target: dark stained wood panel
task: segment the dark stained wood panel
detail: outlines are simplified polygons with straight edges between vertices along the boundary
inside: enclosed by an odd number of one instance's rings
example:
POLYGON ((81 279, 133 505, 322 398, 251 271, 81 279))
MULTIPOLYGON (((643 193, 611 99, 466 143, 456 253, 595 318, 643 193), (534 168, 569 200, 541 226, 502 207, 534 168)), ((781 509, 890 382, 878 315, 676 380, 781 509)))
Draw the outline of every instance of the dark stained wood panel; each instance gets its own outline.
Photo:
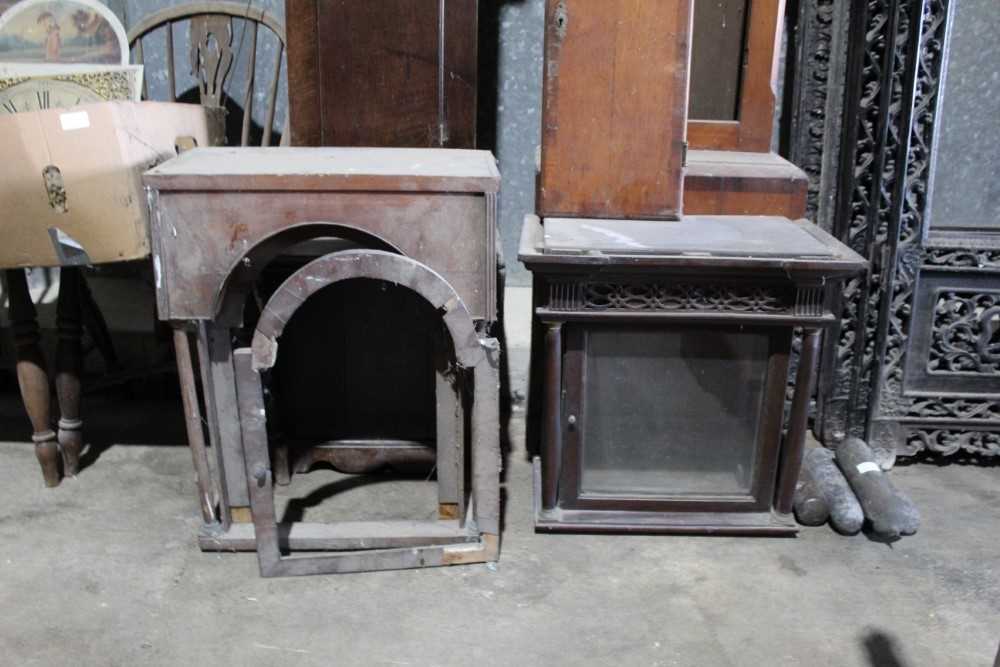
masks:
POLYGON ((470 0, 287 0, 290 102, 294 145, 428 147, 475 147, 477 83, 477 2, 470 0))
POLYGON ((675 218, 681 211, 683 157, 687 111, 687 82, 691 21, 691 0, 652 2, 644 0, 547 0, 546 13, 543 128, 538 210, 542 216, 566 215, 596 217, 675 218))
POLYGON ((286 39, 290 133, 290 143, 299 146, 321 146, 322 130, 319 76, 319 38, 316 21, 317 13, 317 0, 285 0, 286 24, 286 39))

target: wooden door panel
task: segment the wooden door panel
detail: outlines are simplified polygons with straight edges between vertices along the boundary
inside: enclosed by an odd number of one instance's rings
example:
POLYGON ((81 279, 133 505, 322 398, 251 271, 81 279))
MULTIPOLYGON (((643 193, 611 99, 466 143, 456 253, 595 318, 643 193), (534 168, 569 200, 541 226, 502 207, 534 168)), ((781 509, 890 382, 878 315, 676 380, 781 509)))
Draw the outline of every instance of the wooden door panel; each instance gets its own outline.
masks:
POLYGON ((681 212, 682 170, 687 112, 687 77, 691 22, 691 1, 647 2, 640 0, 547 0, 541 175, 538 210, 543 217, 556 216, 658 218, 676 218, 681 212))

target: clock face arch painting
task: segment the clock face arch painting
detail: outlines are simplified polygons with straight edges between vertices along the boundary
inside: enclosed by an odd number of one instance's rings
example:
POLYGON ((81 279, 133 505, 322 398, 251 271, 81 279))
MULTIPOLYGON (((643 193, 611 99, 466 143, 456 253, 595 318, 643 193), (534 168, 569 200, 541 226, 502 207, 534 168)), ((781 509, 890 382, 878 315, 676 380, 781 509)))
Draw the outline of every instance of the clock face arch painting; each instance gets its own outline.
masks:
POLYGON ((95 0, 26 0, 13 4, 0 0, 0 62, 9 63, 64 65, 90 64, 127 65, 129 53, 125 31, 120 21, 106 6, 95 0))

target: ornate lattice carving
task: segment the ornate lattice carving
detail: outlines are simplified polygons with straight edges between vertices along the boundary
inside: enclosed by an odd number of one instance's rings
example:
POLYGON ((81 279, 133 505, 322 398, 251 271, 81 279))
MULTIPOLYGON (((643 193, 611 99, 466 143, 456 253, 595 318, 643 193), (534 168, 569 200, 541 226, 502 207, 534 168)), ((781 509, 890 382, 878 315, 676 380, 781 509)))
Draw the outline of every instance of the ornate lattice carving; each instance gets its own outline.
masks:
MULTIPOLYGON (((940 453, 996 453, 999 436, 983 428, 966 434, 963 429, 971 423, 1000 423, 1000 402, 986 398, 903 395, 903 371, 918 274, 923 266, 1000 269, 1000 248, 923 248, 928 182, 932 164, 932 148, 951 0, 870 0, 856 5, 864 14, 855 26, 864 26, 864 50, 856 53, 845 106, 852 121, 842 157, 852 171, 841 196, 836 234, 872 263, 870 275, 847 284, 841 300, 841 323, 836 350, 829 353, 827 365, 831 378, 824 397, 823 430, 884 440, 897 439, 902 455, 924 450, 940 453), (919 419, 937 422, 932 428, 914 425, 919 419), (950 428, 946 421, 965 422, 950 428)), ((936 301, 928 373, 969 375, 1000 372, 1000 362, 994 360, 993 319, 1000 296, 954 289, 943 291, 936 301)))
POLYGON ((608 310, 631 311, 684 311, 691 310, 766 313, 791 313, 794 307, 794 295, 792 290, 776 287, 715 284, 648 282, 590 282, 586 283, 551 283, 549 307, 556 310, 576 310, 599 311, 608 310))
POLYGON ((972 431, 952 429, 937 429, 921 428, 908 431, 904 451, 906 455, 912 455, 921 451, 925 451, 944 456, 955 456, 966 455, 991 457, 1000 456, 1000 432, 992 431, 972 431))
POLYGON ((794 95, 792 160, 805 171, 809 179, 806 217, 822 224, 830 217, 819 215, 819 201, 824 165, 828 163, 827 154, 836 149, 828 143, 830 129, 834 136, 839 136, 839 119, 829 117, 827 112, 830 95, 839 95, 840 90, 831 80, 831 69, 834 65, 835 49, 835 31, 838 27, 837 22, 846 18, 847 5, 830 0, 815 0, 800 4, 799 26, 793 37, 803 40, 798 49, 801 57, 794 95), (827 127, 832 120, 838 128, 827 127))
POLYGON ((885 333, 875 417, 911 416, 920 417, 949 417, 959 419, 991 419, 997 416, 997 406, 993 401, 939 398, 912 398, 903 395, 903 364, 911 317, 916 278, 924 257, 921 241, 926 210, 927 186, 931 165, 931 149, 938 101, 949 0, 922 0, 921 29, 914 81, 913 102, 901 200, 899 204, 898 238, 895 265, 884 288, 891 297, 885 333))
POLYGON ((870 272, 845 284, 840 303, 840 321, 836 351, 829 356, 824 368, 831 377, 826 381, 824 419, 829 422, 822 430, 830 431, 834 422, 838 438, 847 435, 864 437, 875 345, 875 331, 881 299, 882 246, 876 240, 876 231, 881 230, 884 237, 887 226, 880 224, 880 214, 889 210, 886 201, 896 165, 883 159, 890 137, 886 128, 898 122, 900 96, 896 94, 894 107, 889 91, 896 89, 902 76, 898 69, 905 64, 905 58, 899 54, 893 18, 899 15, 901 0, 870 0, 855 4, 857 22, 864 26, 864 33, 852 33, 852 40, 864 39, 864 48, 856 52, 848 68, 854 73, 845 95, 846 137, 842 157, 851 176, 849 185, 838 193, 840 202, 834 231, 841 240, 870 261, 870 272))
POLYGON ((952 419, 958 421, 1000 421, 1000 405, 996 401, 962 398, 936 397, 923 397, 907 399, 902 399, 896 396, 888 396, 890 400, 896 399, 893 403, 886 402, 887 416, 900 417, 940 419, 952 419))
POLYGON ((927 372, 933 374, 985 374, 994 375, 1000 372, 1000 343, 993 339, 1000 331, 1000 293, 979 293, 973 290, 942 290, 937 293, 934 303, 930 349, 927 364, 927 372))
POLYGON ((960 248, 933 248, 925 250, 924 260, 926 265, 931 266, 963 267, 989 269, 1000 269, 1000 250, 994 249, 960 248))
POLYGON ((894 268, 891 263, 891 249, 897 232, 896 207, 897 182, 906 170, 899 165, 905 158, 901 139, 909 132, 905 125, 909 110, 904 105, 904 81, 915 55, 912 51, 910 17, 913 1, 899 1, 890 10, 895 16, 895 32, 890 35, 886 56, 890 65, 880 104, 886 107, 880 132, 882 143, 875 156, 876 172, 873 177, 876 189, 873 204, 867 211, 870 241, 869 256, 873 267, 867 300, 862 309, 862 323, 865 331, 863 343, 858 350, 859 359, 855 389, 855 406, 870 406, 872 391, 877 391, 877 380, 880 368, 882 340, 879 335, 882 313, 889 295, 883 287, 890 283, 894 268))

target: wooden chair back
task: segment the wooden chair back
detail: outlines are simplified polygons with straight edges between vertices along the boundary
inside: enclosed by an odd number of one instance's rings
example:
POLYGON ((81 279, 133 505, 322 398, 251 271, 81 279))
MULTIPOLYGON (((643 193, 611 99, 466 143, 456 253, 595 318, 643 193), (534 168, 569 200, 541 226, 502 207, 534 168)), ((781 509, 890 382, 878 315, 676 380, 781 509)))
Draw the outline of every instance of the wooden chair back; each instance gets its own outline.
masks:
MULTIPOLYGON (((263 9, 241 2, 211 0, 186 3, 156 11, 135 24, 127 33, 135 64, 144 63, 144 40, 150 48, 153 40, 164 40, 167 71, 168 101, 177 101, 177 82, 174 33, 175 29, 188 29, 188 58, 191 74, 196 81, 199 102, 205 106, 226 107, 226 82, 241 58, 246 58, 246 85, 242 101, 243 112, 239 136, 241 147, 250 142, 256 84, 261 80, 266 84, 264 118, 260 145, 268 147, 271 143, 285 48, 285 30, 282 24, 263 9), (258 45, 262 30, 271 32, 277 41, 271 72, 259 72, 257 66, 258 45), (163 36, 155 35, 162 28, 163 36)), ((281 134, 281 144, 286 145, 289 139, 287 119, 281 134)), ((148 98, 148 75, 143 82, 143 99, 148 98)))

